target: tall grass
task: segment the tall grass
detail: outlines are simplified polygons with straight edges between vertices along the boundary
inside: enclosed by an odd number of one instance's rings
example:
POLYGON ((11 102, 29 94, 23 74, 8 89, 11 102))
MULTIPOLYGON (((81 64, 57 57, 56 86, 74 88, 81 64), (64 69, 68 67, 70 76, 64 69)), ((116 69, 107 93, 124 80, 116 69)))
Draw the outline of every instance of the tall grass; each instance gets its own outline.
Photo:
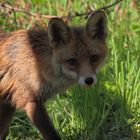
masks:
MULTIPOLYGON (((108 41, 107 41, 109 48, 108 59, 98 76, 99 81, 96 86, 90 89, 86 89, 76 86, 65 92, 68 94, 59 95, 48 102, 46 106, 54 123, 64 140, 140 140, 140 45, 139 47, 140 41, 140 2, 132 3, 136 1, 128 0, 122 2, 122 4, 117 7, 113 7, 108 14, 108 41)), ((32 0, 22 0, 18 3, 14 0, 8 0, 9 4, 17 5, 21 8, 28 5, 31 12, 38 12, 43 14, 66 15, 70 12, 77 12, 79 13, 87 11, 90 9, 96 9, 113 2, 110 0, 87 0, 71 1, 71 9, 67 10, 67 0, 57 0, 59 1, 51 0, 46 1, 32 0)), ((27 116, 18 110, 10 127, 9 136, 8 134, 7 140, 38 140, 42 139, 38 131, 26 117, 27 116)), ((3 10, 2 12, 0 20, 1 29, 7 32, 21 28, 30 28, 36 24, 47 25, 47 20, 45 19, 39 20, 20 13, 15 12, 9 15, 5 16, 3 10)), ((70 24, 78 24, 86 22, 85 18, 75 18, 71 20, 70 24)))

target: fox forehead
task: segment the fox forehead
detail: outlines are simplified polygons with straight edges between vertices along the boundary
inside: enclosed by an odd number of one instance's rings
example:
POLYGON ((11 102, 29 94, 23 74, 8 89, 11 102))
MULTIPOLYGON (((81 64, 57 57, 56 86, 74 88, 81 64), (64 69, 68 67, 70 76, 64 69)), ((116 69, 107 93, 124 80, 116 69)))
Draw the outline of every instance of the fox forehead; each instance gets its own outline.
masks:
POLYGON ((96 54, 101 56, 104 57, 105 57, 106 53, 107 53, 107 49, 105 41, 94 39, 90 39, 87 35, 85 31, 84 27, 80 26, 82 27, 71 27, 72 35, 67 44, 64 44, 59 47, 54 48, 54 53, 56 53, 60 58, 65 59, 65 57, 68 58, 81 58, 88 57, 88 56, 96 54))

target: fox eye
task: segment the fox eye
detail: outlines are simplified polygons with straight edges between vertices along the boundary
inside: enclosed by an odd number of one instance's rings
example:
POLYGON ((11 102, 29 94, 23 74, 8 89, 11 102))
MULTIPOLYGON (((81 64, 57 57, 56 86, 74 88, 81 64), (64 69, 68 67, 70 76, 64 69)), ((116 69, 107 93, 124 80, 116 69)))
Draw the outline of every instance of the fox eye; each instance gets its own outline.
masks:
POLYGON ((97 62, 99 59, 99 55, 93 55, 90 57, 90 61, 93 62, 97 62))
POLYGON ((74 58, 72 58, 65 61, 70 65, 72 65, 72 66, 77 64, 77 60, 74 58))

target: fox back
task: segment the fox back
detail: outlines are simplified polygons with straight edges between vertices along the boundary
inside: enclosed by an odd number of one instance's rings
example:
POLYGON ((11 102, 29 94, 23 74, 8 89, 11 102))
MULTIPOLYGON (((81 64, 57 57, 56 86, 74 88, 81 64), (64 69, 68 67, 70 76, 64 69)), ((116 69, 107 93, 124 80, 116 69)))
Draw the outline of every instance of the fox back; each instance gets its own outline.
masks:
MULTIPOLYGON (((89 18, 85 26, 76 26, 76 27, 67 25, 62 19, 56 18, 52 19, 49 23, 47 29, 41 29, 37 30, 33 29, 29 30, 21 30, 6 34, 1 34, 0 37, 0 102, 9 104, 15 108, 19 108, 27 112, 27 104, 32 102, 43 103, 43 102, 59 92, 68 88, 74 84, 78 83, 83 86, 91 86, 95 84, 97 80, 96 74, 103 63, 106 57, 107 53, 106 38, 107 34, 106 19, 105 13, 101 11, 94 14, 89 18)), ((56 138, 51 138, 54 137, 42 132, 45 139, 48 135, 48 140, 56 140, 56 138)))

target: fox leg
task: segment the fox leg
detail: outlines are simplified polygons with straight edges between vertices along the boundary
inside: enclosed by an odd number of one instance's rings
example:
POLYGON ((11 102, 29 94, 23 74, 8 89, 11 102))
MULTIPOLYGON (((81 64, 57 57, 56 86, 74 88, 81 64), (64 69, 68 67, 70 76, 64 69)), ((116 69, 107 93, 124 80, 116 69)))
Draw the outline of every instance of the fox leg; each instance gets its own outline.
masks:
POLYGON ((44 105, 34 102, 30 102, 26 104, 25 110, 27 114, 30 119, 36 126, 39 130, 43 136, 44 139, 47 140, 61 140, 60 136, 58 135, 51 122, 49 116, 47 112, 43 106, 44 105))
POLYGON ((6 103, 0 102, 0 137, 1 139, 0 140, 2 139, 3 140, 7 137, 6 136, 10 122, 11 122, 13 115, 15 111, 15 108, 11 106, 11 105, 6 103))

